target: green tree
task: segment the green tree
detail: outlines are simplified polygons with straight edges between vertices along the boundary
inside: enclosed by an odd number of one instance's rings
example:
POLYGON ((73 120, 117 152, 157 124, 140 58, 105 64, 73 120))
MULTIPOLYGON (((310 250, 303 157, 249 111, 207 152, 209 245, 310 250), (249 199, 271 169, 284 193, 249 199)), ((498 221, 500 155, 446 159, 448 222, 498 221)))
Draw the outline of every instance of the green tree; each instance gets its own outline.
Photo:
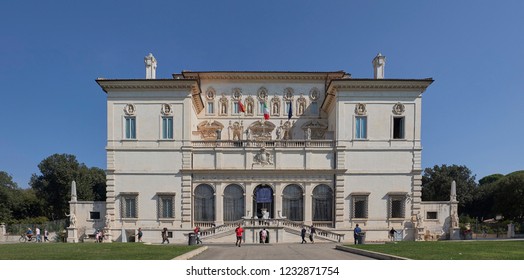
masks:
POLYGON ((71 197, 71 184, 74 179, 77 183, 77 195, 79 200, 93 200, 97 198, 106 198, 101 193, 105 192, 105 174, 103 179, 99 168, 88 168, 83 163, 79 163, 74 155, 66 154, 54 154, 45 159, 38 165, 41 175, 33 174, 31 180, 30 184, 38 197, 42 199, 46 212, 46 216, 50 219, 63 219, 69 211, 69 201, 71 197), (96 195, 93 190, 97 191, 96 195))
POLYGON ((507 219, 518 221, 524 221, 524 171, 518 171, 507 175, 503 178, 496 182, 498 188, 495 194, 495 200, 494 207, 497 212, 501 214, 507 219))
POLYGON ((486 176, 479 180, 479 186, 484 186, 482 185, 493 183, 504 177, 504 175, 502 174, 500 174, 496 173, 498 174, 493 174, 486 176))
POLYGON ((12 211, 11 209, 13 205, 14 194, 14 190, 17 189, 17 184, 13 181, 11 176, 6 172, 0 170, 0 222, 9 222, 12 218, 12 211))
POLYGON ((497 214, 494 208, 495 198, 495 194, 498 189, 498 185, 497 182, 505 176, 501 174, 493 174, 484 177, 479 180, 479 185, 475 193, 473 201, 466 206, 466 210, 472 217, 476 217, 480 220, 488 219, 493 217, 497 214))
POLYGON ((425 168, 422 178, 422 200, 427 201, 449 201, 450 197, 451 185, 453 179, 456 183, 457 199, 459 203, 459 211, 464 213, 465 206, 473 200, 475 191, 477 186, 474 175, 472 175, 470 169, 465 166, 451 165, 444 165, 438 166, 436 165, 432 168, 425 168))
POLYGON ((18 188, 17 184, 13 181, 11 176, 4 171, 0 171, 0 222, 10 223, 25 219, 29 217, 34 217, 39 215, 42 213, 42 209, 40 201, 36 196, 33 190, 29 189, 22 189, 18 188))

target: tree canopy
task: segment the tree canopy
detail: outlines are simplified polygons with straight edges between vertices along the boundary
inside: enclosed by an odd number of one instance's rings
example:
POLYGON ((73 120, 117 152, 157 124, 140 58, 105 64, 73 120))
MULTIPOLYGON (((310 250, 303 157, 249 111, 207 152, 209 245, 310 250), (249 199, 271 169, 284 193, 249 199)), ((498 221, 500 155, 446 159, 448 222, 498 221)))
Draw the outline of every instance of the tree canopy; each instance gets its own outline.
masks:
POLYGON ((89 168, 82 163, 79 163, 74 155, 66 154, 55 154, 46 158, 38 165, 41 175, 33 174, 30 183, 37 196, 43 200, 44 208, 48 212, 44 215, 51 219, 63 219, 69 211, 69 201, 71 197, 71 184, 74 179, 76 182, 78 199, 86 201, 101 200, 105 200, 105 175, 104 171, 98 168, 89 168))
POLYGON ((450 197, 451 187, 452 180, 456 182, 457 199, 459 203, 459 211, 464 210, 466 205, 474 200, 474 195, 477 185, 474 174, 472 176, 470 169, 465 166, 453 165, 444 165, 438 166, 436 165, 432 168, 425 168, 422 178, 422 200, 429 201, 449 201, 450 197))
POLYGON ((499 186, 498 187, 494 195, 494 209, 499 213, 503 215, 505 219, 520 221, 524 221, 524 171, 519 171, 508 174, 495 183, 499 186))

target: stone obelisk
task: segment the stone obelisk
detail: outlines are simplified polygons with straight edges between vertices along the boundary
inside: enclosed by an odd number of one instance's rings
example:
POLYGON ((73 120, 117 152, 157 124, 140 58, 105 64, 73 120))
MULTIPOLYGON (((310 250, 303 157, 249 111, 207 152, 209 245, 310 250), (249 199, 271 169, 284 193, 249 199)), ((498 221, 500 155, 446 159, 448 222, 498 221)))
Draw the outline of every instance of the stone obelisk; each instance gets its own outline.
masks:
POLYGON ((73 179, 71 186, 71 199, 69 202, 70 210, 68 215, 70 223, 69 222, 69 227, 67 227, 67 243, 78 243, 78 236, 77 219, 76 212, 77 204, 77 200, 76 183, 73 179))

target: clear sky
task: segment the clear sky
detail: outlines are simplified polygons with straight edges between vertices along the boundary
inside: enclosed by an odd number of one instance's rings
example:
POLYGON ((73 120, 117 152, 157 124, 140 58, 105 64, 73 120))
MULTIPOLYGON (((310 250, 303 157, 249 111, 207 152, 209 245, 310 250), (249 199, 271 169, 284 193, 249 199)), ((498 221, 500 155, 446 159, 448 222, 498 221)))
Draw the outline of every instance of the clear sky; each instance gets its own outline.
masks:
POLYGON ((38 165, 43 159, 55 153, 75 154, 79 162, 106 169, 106 95, 95 82, 96 77, 113 78, 145 78, 144 57, 151 51, 158 61, 157 78, 171 78, 171 74, 184 70, 203 71, 233 70, 270 71, 346 71, 356 78, 373 78, 371 59, 379 52, 386 56, 385 78, 434 78, 434 82, 423 95, 422 125, 423 167, 445 164, 467 165, 478 179, 494 173, 506 174, 524 168, 524 15, 524 0, 494 1, 347 1, 246 1, 104 1, 28 0, 24 1, 4 1, 0 10, 0 51, 3 57, 0 64, 0 122, 0 170, 11 174, 20 187, 27 187, 32 173, 39 174, 38 165))

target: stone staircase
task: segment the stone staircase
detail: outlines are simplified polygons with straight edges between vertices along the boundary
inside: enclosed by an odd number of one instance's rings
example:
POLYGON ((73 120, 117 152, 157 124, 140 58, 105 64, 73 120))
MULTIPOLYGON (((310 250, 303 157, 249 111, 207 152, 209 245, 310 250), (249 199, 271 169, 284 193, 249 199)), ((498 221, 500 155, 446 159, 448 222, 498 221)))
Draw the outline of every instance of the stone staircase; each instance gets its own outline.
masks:
MULTIPOLYGON (((243 219, 238 221, 228 222, 222 225, 209 227, 211 228, 201 229, 201 239, 206 243, 225 243, 234 242, 235 229, 240 223, 244 229, 244 237, 245 243, 259 243, 258 232, 264 228, 269 232, 269 238, 271 243, 277 243, 296 242, 301 240, 300 236, 302 227, 309 231, 312 226, 305 225, 301 222, 291 221, 287 219, 243 219)), ((319 228, 315 227, 316 232, 315 241, 320 242, 342 242, 344 239, 344 234, 337 233, 325 228, 319 228)))

